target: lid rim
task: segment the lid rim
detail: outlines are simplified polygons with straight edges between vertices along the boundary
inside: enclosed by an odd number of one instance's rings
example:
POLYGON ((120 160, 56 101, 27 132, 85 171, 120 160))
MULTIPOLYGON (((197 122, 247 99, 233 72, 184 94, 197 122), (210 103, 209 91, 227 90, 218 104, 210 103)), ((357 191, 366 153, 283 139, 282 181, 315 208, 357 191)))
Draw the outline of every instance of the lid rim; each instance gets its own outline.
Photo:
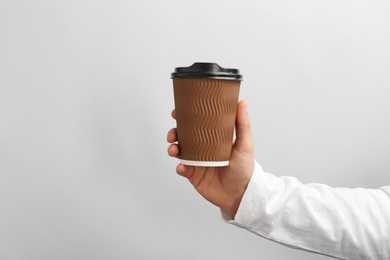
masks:
POLYGON ((172 73, 171 78, 197 78, 214 79, 218 79, 233 80, 242 81, 242 76, 226 76, 222 75, 204 74, 201 75, 197 74, 186 74, 182 73, 181 75, 177 75, 174 73, 172 73))

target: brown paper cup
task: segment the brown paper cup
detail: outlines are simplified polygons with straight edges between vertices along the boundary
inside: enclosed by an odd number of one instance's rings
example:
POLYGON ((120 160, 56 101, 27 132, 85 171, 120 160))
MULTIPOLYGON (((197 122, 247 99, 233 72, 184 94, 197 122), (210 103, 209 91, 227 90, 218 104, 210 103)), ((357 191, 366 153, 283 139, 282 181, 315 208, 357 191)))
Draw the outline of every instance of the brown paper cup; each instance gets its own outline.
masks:
POLYGON ((176 114, 178 144, 180 161, 182 164, 196 166, 208 166, 212 167, 229 165, 232 148, 237 106, 241 81, 237 80, 212 78, 173 78, 174 95, 176 114))

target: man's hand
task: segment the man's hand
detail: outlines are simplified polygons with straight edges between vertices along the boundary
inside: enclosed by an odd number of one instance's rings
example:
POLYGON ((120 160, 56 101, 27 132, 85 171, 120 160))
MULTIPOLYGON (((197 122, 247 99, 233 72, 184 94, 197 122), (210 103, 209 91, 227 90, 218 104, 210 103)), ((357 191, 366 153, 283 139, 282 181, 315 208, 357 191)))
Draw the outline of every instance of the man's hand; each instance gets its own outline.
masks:
MULTIPOLYGON (((240 101, 237 108, 236 125, 236 139, 234 142, 229 166, 223 167, 209 167, 187 166, 180 163, 175 170, 178 174, 188 179, 197 191, 206 199, 215 205, 225 210, 234 216, 237 211, 254 169, 254 145, 251 132, 250 120, 248 114, 246 101, 240 101)), ((179 146, 175 143, 177 140, 177 135, 176 128, 169 130, 167 137, 167 141, 172 144, 168 148, 168 155, 176 158, 179 154, 179 146)), ((175 110, 172 110, 172 117, 176 119, 175 110)))

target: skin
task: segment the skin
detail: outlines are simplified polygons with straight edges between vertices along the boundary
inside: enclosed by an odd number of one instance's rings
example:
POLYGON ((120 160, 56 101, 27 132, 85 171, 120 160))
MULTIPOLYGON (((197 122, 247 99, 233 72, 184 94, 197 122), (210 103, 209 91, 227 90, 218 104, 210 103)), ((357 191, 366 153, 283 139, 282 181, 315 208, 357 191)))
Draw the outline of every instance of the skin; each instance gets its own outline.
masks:
MULTIPOLYGON (((229 166, 223 167, 207 167, 187 166, 180 163, 176 168, 176 173, 188 179, 193 186, 205 199, 228 212, 234 217, 238 209, 254 169, 254 145, 251 132, 251 127, 247 109, 247 105, 246 101, 240 101, 237 107, 236 126, 236 138, 234 142, 229 166)), ((179 157, 179 148, 177 144, 177 132, 175 127, 168 132, 167 140, 170 144, 168 148, 168 155, 172 157, 179 157)), ((176 113, 173 109, 171 116, 176 120, 176 113)))

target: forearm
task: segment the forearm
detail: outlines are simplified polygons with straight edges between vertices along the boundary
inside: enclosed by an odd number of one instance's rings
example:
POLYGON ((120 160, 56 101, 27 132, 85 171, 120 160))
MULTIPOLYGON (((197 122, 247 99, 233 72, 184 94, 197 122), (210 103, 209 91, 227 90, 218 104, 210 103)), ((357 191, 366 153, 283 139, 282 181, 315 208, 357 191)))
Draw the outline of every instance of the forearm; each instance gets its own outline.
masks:
POLYGON ((249 230, 261 236, 294 248, 315 252, 344 259, 390 259, 390 196, 382 190, 334 188, 320 184, 311 184, 303 185, 297 179, 289 177, 276 177, 263 171, 257 163, 256 168, 236 216, 231 223, 249 230))

